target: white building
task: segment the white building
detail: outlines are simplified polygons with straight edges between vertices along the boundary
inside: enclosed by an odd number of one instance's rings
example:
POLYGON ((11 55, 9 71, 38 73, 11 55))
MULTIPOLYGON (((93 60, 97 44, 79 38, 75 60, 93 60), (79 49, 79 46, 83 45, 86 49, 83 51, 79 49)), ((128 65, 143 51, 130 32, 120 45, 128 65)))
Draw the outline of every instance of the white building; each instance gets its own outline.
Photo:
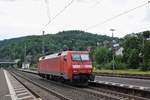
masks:
POLYGON ((22 65, 22 69, 29 69, 30 65, 30 63, 27 63, 23 62, 22 65))
POLYGON ((122 47, 118 49, 115 53, 115 55, 119 56, 117 55, 119 55, 123 56, 123 52, 124 48, 122 47))

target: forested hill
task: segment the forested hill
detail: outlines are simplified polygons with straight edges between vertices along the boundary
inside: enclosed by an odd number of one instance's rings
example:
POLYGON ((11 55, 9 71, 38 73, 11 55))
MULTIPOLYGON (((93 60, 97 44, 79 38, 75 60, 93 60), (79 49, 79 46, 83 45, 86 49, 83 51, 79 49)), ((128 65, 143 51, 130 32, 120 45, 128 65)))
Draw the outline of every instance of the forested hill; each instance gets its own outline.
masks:
MULTIPOLYGON (((89 33, 82 31, 64 31, 56 34, 48 34, 44 36, 45 52, 50 54, 51 53, 57 52, 63 50, 63 48, 72 48, 75 50, 87 50, 88 47, 91 47, 92 49, 96 47, 98 41, 100 43, 106 40, 111 41, 112 39, 111 37, 103 35, 100 35, 89 33)), ((26 46, 26 55, 32 55, 36 60, 40 55, 41 57, 42 51, 42 41, 43 37, 41 36, 26 36, 28 37, 24 37, 11 39, 0 41, 0 59, 16 59, 20 58, 22 59, 24 58, 25 48, 26 46)), ((118 40, 117 38, 114 39, 118 40)))

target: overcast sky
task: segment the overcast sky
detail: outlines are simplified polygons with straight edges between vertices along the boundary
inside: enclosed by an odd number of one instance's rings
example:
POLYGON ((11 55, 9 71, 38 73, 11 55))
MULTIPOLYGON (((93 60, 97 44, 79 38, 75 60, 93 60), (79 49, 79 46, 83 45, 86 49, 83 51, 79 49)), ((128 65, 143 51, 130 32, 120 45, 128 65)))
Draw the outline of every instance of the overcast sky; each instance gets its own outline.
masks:
MULTIPOLYGON (((109 31, 112 27, 113 28, 117 31, 113 32, 115 33, 114 37, 122 37, 126 35, 127 34, 134 32, 139 32, 147 30, 150 30, 150 4, 148 4, 142 7, 132 11, 119 17, 104 23, 103 22, 112 17, 122 13, 136 7, 148 2, 150 0, 74 0, 72 4, 62 13, 46 27, 43 29, 44 25, 49 21, 45 0, 0 0, 0 40, 30 35, 38 35, 42 34, 42 30, 45 30, 47 34, 48 33, 54 34, 60 31, 67 30, 83 30, 89 32, 105 35, 107 35, 111 36, 111 32, 109 31), (90 27, 97 24, 99 24, 98 25, 91 28, 90 27)), ((51 19, 68 4, 71 0, 48 0, 49 12, 51 19)))

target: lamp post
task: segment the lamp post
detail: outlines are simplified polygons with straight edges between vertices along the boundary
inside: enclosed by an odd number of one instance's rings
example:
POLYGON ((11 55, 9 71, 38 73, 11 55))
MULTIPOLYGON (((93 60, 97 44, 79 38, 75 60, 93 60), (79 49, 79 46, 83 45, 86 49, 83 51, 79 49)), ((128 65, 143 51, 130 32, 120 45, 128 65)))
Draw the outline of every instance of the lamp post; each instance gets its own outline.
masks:
POLYGON ((111 69, 115 70, 115 66, 114 65, 115 65, 114 52, 114 45, 113 47, 114 43, 113 44, 114 38, 113 40, 114 36, 114 33, 115 29, 110 29, 110 30, 112 33, 112 51, 113 61, 113 68, 111 69))
POLYGON ((44 43, 45 45, 44 41, 44 37, 45 31, 42 31, 42 38, 43 36, 42 41, 42 54, 45 55, 45 50, 44 43))
POLYGON ((25 42, 24 49, 24 61, 26 64, 27 59, 26 61, 27 50, 27 47, 25 42))
POLYGON ((144 33, 143 36, 142 39, 143 37, 142 42, 142 46, 143 48, 142 47, 143 51, 143 65, 145 61, 144 60, 144 33))

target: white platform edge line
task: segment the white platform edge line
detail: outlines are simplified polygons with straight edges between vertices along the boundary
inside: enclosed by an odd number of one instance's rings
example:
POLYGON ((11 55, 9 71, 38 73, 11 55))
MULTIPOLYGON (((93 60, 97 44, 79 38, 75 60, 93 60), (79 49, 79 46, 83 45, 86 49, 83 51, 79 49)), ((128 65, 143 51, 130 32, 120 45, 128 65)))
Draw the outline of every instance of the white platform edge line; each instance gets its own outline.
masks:
POLYGON ((8 79, 7 71, 5 70, 3 70, 6 80, 6 84, 7 83, 10 94, 12 100, 18 100, 18 97, 17 99, 16 94, 11 83, 9 77, 8 79))
POLYGON ((150 89, 150 87, 146 87, 134 85, 124 84, 115 82, 111 82, 99 81, 95 80, 95 82, 96 82, 104 84, 102 83, 107 84, 117 85, 123 87, 136 88, 137 88, 141 90, 148 89, 150 89))

